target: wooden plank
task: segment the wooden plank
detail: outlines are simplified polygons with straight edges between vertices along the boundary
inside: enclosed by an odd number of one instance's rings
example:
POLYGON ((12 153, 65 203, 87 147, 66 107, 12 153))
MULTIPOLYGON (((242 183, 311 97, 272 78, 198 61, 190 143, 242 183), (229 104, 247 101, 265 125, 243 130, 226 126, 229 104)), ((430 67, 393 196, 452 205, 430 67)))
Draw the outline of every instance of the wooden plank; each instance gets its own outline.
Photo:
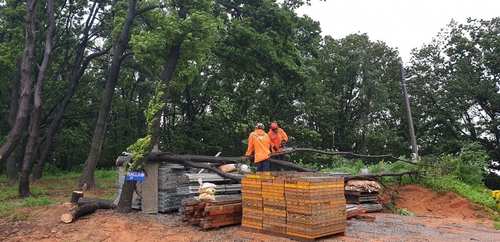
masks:
POLYGON ((233 221, 228 221, 226 222, 221 222, 216 224, 210 223, 206 223, 200 224, 200 228, 201 227, 204 229, 216 228, 224 226, 239 224, 241 223, 236 223, 233 221))
POLYGON ((362 215, 357 215, 353 217, 360 220, 372 221, 375 221, 376 217, 375 219, 375 216, 364 214, 362 215))
POLYGON ((223 210, 207 211, 205 213, 206 216, 220 215, 223 214, 232 214, 237 213, 241 214, 242 212, 242 208, 240 207, 235 207, 237 208, 223 210))
POLYGON ((239 207, 240 208, 243 206, 242 203, 236 203, 232 204, 218 205, 215 206, 210 204, 205 207, 204 210, 206 212, 212 211, 227 210, 235 209, 239 207))
POLYGON ((231 214, 226 214, 211 216, 206 216, 205 218, 208 220, 212 220, 224 218, 229 218, 242 217, 242 214, 240 213, 235 213, 231 214))
POLYGON ((358 215, 364 214, 365 212, 365 210, 363 209, 359 209, 357 210, 347 211, 346 216, 346 218, 350 218, 354 217, 358 215))
POLYGON ((203 229, 213 228, 230 225, 239 224, 241 223, 241 215, 240 217, 226 218, 217 219, 213 220, 205 220, 201 222, 200 223, 200 227, 205 228, 203 229))
POLYGON ((344 195, 348 195, 361 196, 369 196, 378 195, 378 191, 370 192, 351 191, 344 191, 344 195))
POLYGON ((189 201, 188 202, 187 201, 185 205, 186 207, 189 206, 194 206, 199 204, 201 202, 197 201, 189 201))

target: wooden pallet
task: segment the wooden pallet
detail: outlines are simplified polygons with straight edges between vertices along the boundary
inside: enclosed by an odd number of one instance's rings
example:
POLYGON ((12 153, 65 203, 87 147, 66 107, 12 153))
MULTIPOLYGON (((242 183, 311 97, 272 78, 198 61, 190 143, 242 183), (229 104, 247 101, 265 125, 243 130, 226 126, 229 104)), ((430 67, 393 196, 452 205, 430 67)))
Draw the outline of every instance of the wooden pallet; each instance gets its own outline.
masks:
POLYGON ((371 192, 365 191, 351 191, 345 190, 344 193, 345 195, 360 196, 376 196, 378 195, 378 191, 371 192))
POLYGON ((311 242, 330 237, 343 236, 345 236, 345 229, 340 230, 336 231, 332 231, 328 233, 323 234, 319 236, 311 236, 299 234, 287 233, 276 232, 269 230, 264 230, 262 229, 249 227, 247 226, 248 227, 243 227, 244 230, 254 233, 259 233, 278 237, 291 239, 297 241, 311 242))

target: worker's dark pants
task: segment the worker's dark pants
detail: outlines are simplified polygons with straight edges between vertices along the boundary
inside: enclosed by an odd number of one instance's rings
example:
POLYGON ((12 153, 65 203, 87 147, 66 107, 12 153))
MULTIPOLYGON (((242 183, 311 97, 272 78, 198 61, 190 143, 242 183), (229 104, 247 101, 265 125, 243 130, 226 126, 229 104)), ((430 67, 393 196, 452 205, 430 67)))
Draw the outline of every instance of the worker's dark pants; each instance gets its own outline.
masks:
MULTIPOLYGON (((270 165, 270 169, 273 171, 284 171, 284 168, 282 166, 272 163, 270 165)), ((284 162, 285 158, 285 155, 283 154, 280 155, 271 157, 274 159, 283 160, 284 162)))
POLYGON ((257 167, 257 171, 269 171, 270 169, 270 163, 269 159, 265 159, 267 160, 264 160, 260 162, 255 163, 256 167, 257 167))

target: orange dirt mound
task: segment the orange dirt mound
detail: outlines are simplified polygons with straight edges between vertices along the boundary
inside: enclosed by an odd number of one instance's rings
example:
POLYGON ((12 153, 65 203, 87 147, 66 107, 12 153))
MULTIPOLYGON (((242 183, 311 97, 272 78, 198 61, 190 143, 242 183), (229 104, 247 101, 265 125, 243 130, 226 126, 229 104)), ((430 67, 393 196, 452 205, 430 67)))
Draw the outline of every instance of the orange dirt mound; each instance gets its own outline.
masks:
POLYGON ((468 221, 472 224, 480 222, 488 222, 488 212, 480 205, 473 203, 466 199, 452 192, 448 191, 436 192, 428 188, 417 185, 408 185, 401 187, 394 187, 386 193, 380 197, 385 204, 390 200, 390 196, 393 191, 397 191, 395 202, 396 208, 405 209, 416 216, 422 216, 438 218, 444 218, 455 219, 464 221, 468 221))

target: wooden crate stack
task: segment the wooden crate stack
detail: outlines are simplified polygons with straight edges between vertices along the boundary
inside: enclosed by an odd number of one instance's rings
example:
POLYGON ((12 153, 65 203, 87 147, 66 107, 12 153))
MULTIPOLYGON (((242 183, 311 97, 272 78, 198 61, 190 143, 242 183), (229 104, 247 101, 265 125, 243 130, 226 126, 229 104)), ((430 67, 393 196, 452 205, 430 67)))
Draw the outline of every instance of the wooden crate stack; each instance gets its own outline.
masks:
POLYGON ((277 176, 271 179, 262 179, 262 188, 263 210, 263 217, 262 226, 264 230, 285 234, 286 232, 286 223, 287 215, 285 195, 285 185, 284 187, 285 180, 281 176, 277 176))
POLYGON ((217 199, 216 201, 191 201, 186 203, 182 212, 184 216, 182 221, 192 225, 198 225, 204 229, 215 228, 229 225, 240 224, 242 219, 242 200, 240 196, 235 195, 217 199))
POLYGON ((247 177, 242 178, 241 185, 242 201, 244 209, 242 213, 242 226, 258 229, 262 229, 263 214, 262 199, 262 182, 259 174, 247 174, 247 177))
POLYGON ((259 229, 278 234, 301 238, 314 239, 330 235, 345 233, 346 225, 346 207, 344 193, 344 179, 342 178, 328 176, 328 174, 320 173, 274 172, 262 172, 248 176, 242 180, 242 190, 243 207, 242 226, 255 229, 259 229), (261 188, 260 192, 256 189, 261 188), (257 199, 259 195, 261 200, 257 199))

